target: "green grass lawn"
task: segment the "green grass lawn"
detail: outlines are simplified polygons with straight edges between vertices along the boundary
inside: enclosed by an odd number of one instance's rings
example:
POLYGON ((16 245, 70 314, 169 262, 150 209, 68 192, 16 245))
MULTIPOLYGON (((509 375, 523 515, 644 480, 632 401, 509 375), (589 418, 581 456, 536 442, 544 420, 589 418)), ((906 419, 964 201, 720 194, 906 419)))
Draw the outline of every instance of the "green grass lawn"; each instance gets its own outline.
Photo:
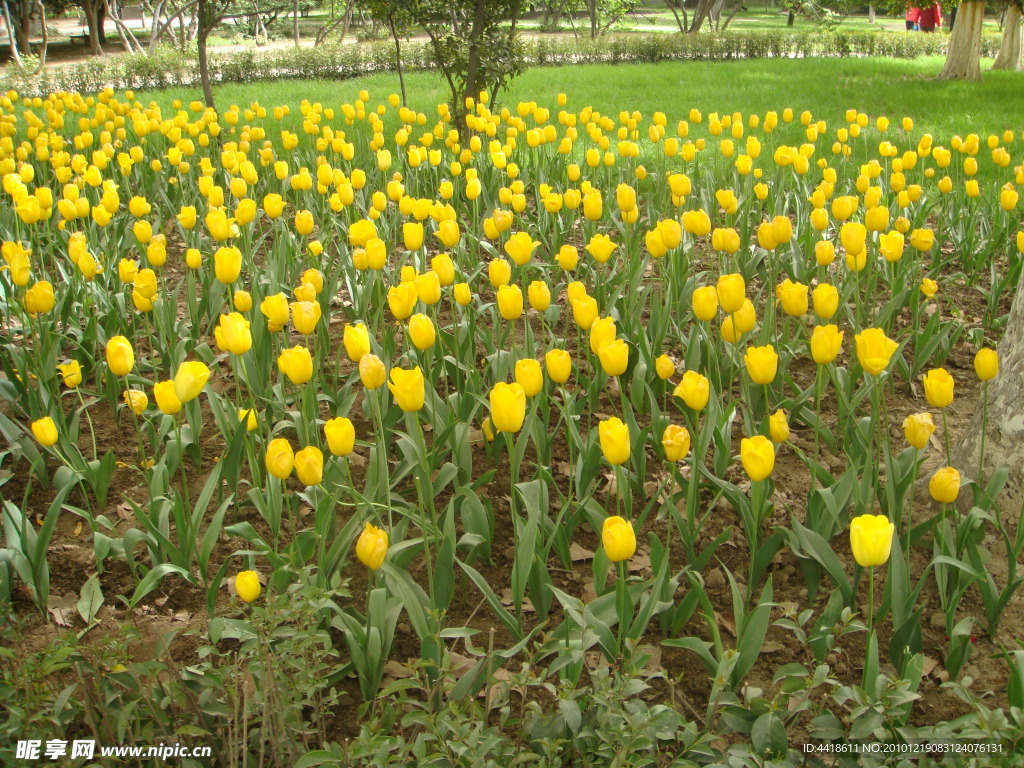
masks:
MULTIPOLYGON (((704 111, 759 113, 791 107, 798 114, 805 109, 834 126, 842 121, 847 108, 897 119, 907 115, 915 119, 916 129, 947 141, 952 135, 976 132, 983 136, 1009 128, 1019 133, 1024 127, 1019 101, 1024 74, 987 71, 981 84, 934 80, 943 63, 941 57, 927 57, 916 60, 868 59, 819 59, 716 62, 674 62, 651 65, 594 65, 557 68, 533 68, 516 79, 501 101, 509 105, 531 100, 550 106, 557 115, 556 94, 566 92, 570 109, 577 111, 588 105, 604 113, 617 115, 620 110, 638 110, 648 118, 655 111, 665 111, 672 126, 695 106, 704 111)), ((296 126, 300 123, 297 106, 302 97, 334 107, 355 98, 360 89, 368 89, 375 104, 399 89, 396 75, 378 75, 343 81, 289 81, 223 85, 215 90, 219 108, 256 101, 266 105, 292 104, 296 126)), ((441 78, 425 72, 406 75, 410 104, 433 119, 436 104, 448 98, 447 88, 441 78)), ((146 94, 167 107, 174 98, 187 102, 201 97, 198 88, 178 88, 146 94)))

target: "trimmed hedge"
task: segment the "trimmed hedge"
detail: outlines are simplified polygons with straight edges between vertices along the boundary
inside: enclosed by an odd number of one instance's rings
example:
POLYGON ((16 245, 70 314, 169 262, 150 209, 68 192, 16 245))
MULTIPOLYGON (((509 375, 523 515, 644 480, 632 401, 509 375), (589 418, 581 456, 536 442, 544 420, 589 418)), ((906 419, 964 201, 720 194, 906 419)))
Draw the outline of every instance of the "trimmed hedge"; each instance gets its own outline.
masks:
MULTIPOLYGON (((885 57, 909 59, 924 55, 945 55, 948 44, 947 35, 913 35, 900 32, 794 32, 777 30, 762 32, 733 32, 693 35, 638 33, 612 34, 597 39, 541 36, 522 39, 527 66, 604 63, 651 63, 665 61, 822 57, 885 57)), ((396 70, 391 42, 386 41, 349 45, 330 45, 311 48, 289 47, 264 51, 257 49, 210 55, 211 80, 216 83, 236 83, 284 79, 345 79, 396 70)), ((167 47, 150 56, 120 54, 91 59, 33 76, 24 75, 9 65, 0 77, 0 90, 14 89, 23 94, 32 96, 65 91, 92 93, 111 87, 119 90, 160 88, 199 84, 197 60, 167 47)), ((407 71, 432 69, 432 50, 426 41, 412 41, 402 48, 407 71)), ((982 56, 993 57, 1000 47, 1000 35, 983 36, 982 56)))

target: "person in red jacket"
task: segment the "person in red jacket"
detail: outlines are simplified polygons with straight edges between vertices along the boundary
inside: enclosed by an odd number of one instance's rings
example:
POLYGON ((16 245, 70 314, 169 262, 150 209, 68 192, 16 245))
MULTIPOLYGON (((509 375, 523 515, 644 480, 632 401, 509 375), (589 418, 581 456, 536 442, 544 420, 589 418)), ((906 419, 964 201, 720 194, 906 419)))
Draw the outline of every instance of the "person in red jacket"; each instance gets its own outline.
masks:
POLYGON ((915 5, 909 5, 905 13, 906 29, 908 31, 920 31, 919 21, 921 13, 921 9, 915 5))
POLYGON ((921 31, 926 32, 932 32, 941 27, 941 7, 939 3, 935 4, 921 10, 919 21, 921 31))

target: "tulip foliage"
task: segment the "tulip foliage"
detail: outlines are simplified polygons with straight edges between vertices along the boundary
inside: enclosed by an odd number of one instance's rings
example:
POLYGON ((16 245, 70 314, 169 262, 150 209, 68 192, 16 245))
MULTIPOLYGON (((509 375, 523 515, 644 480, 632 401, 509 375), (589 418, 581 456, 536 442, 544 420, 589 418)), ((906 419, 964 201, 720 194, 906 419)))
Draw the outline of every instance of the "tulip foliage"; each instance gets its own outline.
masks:
MULTIPOLYGON (((949 419, 969 375, 949 362, 959 347, 970 346, 981 382, 999 375, 994 330, 1024 259, 1018 196, 1024 173, 1011 159, 1024 136, 936 137, 852 110, 843 115, 655 113, 606 115, 559 99, 490 108, 485 97, 467 100, 464 126, 441 104, 435 119, 362 91, 351 103, 232 107, 220 115, 199 105, 145 106, 130 93, 0 99, 2 391, 14 412, 0 426, 13 449, 2 458, 58 493, 87 526, 99 571, 122 559, 134 579, 128 606, 146 601, 160 584, 200 590, 211 616, 250 608, 302 581, 339 592, 358 570, 368 599, 331 602, 366 699, 376 696, 401 611, 417 636, 430 691, 440 691, 453 640, 470 636, 445 625, 454 602, 477 598, 519 649, 534 641, 565 682, 578 683, 589 649, 622 665, 656 624, 669 641, 697 654, 721 687, 738 690, 765 638, 782 560, 798 563, 819 638, 832 630, 844 608, 863 613, 862 581, 882 579, 885 598, 868 609, 871 628, 887 627, 889 660, 901 676, 921 667, 923 589, 933 590, 947 623, 946 668, 955 675, 969 657, 970 624, 958 606, 968 590, 980 594, 990 635, 1018 584, 986 577, 986 535, 1003 535, 1010 562, 1022 548, 990 514, 1006 474, 953 466, 949 419), (737 651, 682 634, 717 615, 703 584, 730 543, 740 555, 728 554, 737 651), (970 340, 942 302, 952 285, 984 286, 984 325, 970 340), (553 576, 579 562, 579 547, 591 547, 588 600, 553 576), (131 487, 132 526, 121 526, 107 493, 115 474, 131 487), (804 478, 781 493, 775 482, 781 465, 804 478), (934 503, 928 507, 914 490, 925 473, 934 503), (104 440, 99 421, 115 424, 117 441, 104 440), (955 504, 971 495, 975 511, 964 517, 955 504)), ((5 542, 15 559, 0 560, 0 601, 11 595, 16 574, 42 608, 48 604, 38 541, 12 522, 28 517, 6 496, 5 542)), ((462 694, 481 691, 491 669, 482 660, 462 694)), ((810 651, 822 662, 829 643, 814 641, 810 651)))

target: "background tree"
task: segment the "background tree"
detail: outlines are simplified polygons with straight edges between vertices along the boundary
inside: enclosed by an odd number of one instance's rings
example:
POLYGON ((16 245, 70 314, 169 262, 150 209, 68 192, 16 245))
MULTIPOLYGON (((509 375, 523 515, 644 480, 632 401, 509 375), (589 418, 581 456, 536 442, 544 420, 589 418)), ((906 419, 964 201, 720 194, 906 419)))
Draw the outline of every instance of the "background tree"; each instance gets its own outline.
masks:
POLYGON ((946 61, 938 79, 959 79, 977 81, 981 79, 980 63, 982 26, 984 18, 985 4, 983 0, 965 0, 957 6, 956 22, 951 32, 946 61))
MULTIPOLYGON (((984 432, 985 442, 985 463, 980 476, 988 479, 996 469, 1006 463, 1010 468, 1009 481, 1000 502, 1001 509, 1015 513, 1019 511, 1024 490, 1024 406, 1020 397, 1024 390, 1024 280, 1020 280, 1002 339, 998 346, 999 374, 989 382, 987 428, 984 432)), ((983 426, 982 410, 979 406, 953 457, 953 464, 967 477, 979 477, 983 426)), ((958 12, 956 27, 961 22, 958 12)))
POLYGON ((1010 0, 1004 16, 1001 45, 993 65, 993 69, 1020 71, 1024 68, 1024 60, 1022 60, 1022 25, 1024 25, 1024 15, 1022 5, 1022 0, 1010 0))
POLYGON ((365 0, 364 4, 369 10, 372 17, 386 26, 391 36, 395 46, 397 72, 399 79, 401 96, 403 105, 407 103, 407 97, 404 79, 404 67, 401 49, 401 38, 409 36, 414 17, 411 8, 406 4, 392 0, 365 0))

